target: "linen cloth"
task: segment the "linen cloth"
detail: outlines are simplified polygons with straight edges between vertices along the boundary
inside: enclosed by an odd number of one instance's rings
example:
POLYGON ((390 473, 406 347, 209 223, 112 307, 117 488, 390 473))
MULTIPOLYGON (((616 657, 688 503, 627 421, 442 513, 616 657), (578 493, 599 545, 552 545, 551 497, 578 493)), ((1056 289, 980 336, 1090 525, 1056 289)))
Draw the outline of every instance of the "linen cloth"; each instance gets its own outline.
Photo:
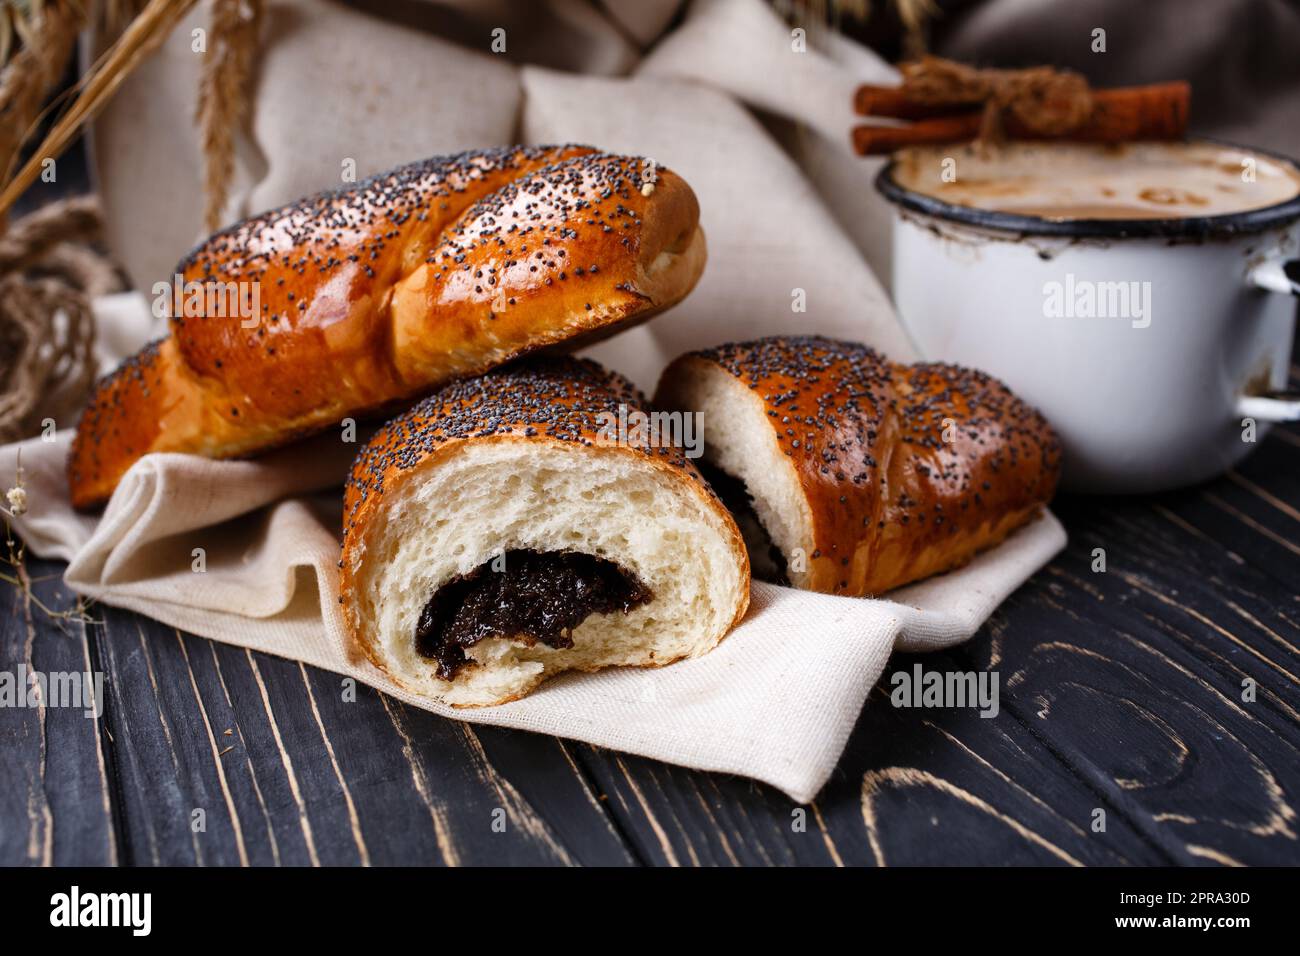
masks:
MULTIPOLYGON (((875 274, 888 239, 869 181, 878 165, 850 155, 851 91, 858 82, 887 82, 893 72, 867 51, 833 39, 796 53, 789 30, 760 0, 699 0, 667 35, 660 35, 678 4, 549 2, 506 36, 524 34, 536 55, 526 64, 488 53, 487 21, 470 18, 468 4, 405 4, 405 21, 384 20, 319 0, 269 2, 249 139, 241 144, 231 219, 338 184, 341 164, 352 159, 361 176, 426 155, 491 144, 577 140, 653 158, 683 175, 699 196, 710 261, 699 286, 684 303, 650 323, 596 346, 590 353, 650 390, 664 364, 685 349, 777 332, 818 332, 864 341, 903 361, 915 353, 875 274), (483 40, 477 51, 416 24, 425 8, 436 29, 483 40), (797 290, 807 311, 793 311, 797 290)), ((71 422, 50 442, 37 437, 21 445, 31 510, 15 524, 34 553, 67 559, 66 582, 78 592, 203 636, 324 667, 446 716, 555 734, 696 768, 741 774, 770 783, 801 803, 812 799, 833 771, 861 708, 892 651, 942 648, 969 638, 1000 602, 1065 544, 1060 523, 1047 514, 964 568, 874 600, 828 597, 754 582, 752 607, 744 622, 708 656, 655 670, 617 670, 554 678, 524 700, 498 707, 456 711, 397 689, 379 671, 349 655, 336 600, 342 479, 359 445, 343 443, 336 431, 252 461, 216 462, 183 455, 148 455, 131 469, 100 518, 70 510, 63 469, 71 422), (203 549, 207 570, 194 571, 195 548, 203 549)), ((197 12, 129 82, 94 130, 96 169, 113 248, 140 289, 170 278, 173 264, 201 233, 197 138, 176 116, 188 115, 198 67, 188 45, 197 12)), ((141 296, 99 303, 105 365, 161 329, 141 296)), ((0 489, 12 483, 19 447, 0 447, 0 489)), ((486 4, 503 18, 525 16, 515 7, 486 4)))
POLYGON ((656 669, 619 669, 553 678, 522 700, 492 708, 454 709, 396 688, 381 671, 349 654, 338 608, 338 572, 341 496, 337 487, 356 448, 328 436, 251 461, 223 462, 176 454, 147 455, 130 470, 100 519, 75 513, 68 504, 64 464, 70 433, 61 431, 53 443, 37 439, 0 448, 0 484, 12 481, 19 447, 32 510, 14 524, 33 552, 70 561, 64 579, 76 592, 144 614, 188 632, 311 664, 363 682, 412 704, 453 718, 553 734, 699 769, 738 773, 772 784, 800 803, 811 800, 833 771, 864 702, 894 649, 927 651, 966 640, 1005 597, 1063 546, 1066 535, 1048 513, 963 569, 893 592, 885 601, 832 597, 754 582, 750 612, 740 626, 704 657, 656 669), (204 549, 206 572, 193 571, 195 548, 204 549))

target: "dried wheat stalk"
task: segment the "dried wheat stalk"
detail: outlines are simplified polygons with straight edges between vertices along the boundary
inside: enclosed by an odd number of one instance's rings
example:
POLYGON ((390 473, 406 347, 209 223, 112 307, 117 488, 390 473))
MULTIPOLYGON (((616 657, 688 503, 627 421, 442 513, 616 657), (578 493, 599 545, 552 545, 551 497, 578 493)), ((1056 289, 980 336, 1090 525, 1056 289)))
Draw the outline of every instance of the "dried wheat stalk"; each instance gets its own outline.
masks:
POLYGON ((235 131, 246 121, 249 105, 248 94, 262 13, 262 0, 213 0, 209 45, 204 62, 195 119, 199 127, 205 163, 205 224, 214 231, 221 225, 234 168, 235 131))
POLYGON ((84 6, 73 0, 47 0, 5 6, 0 11, 0 105, 0 172, 7 175, 17 160, 21 145, 38 120, 45 97, 60 77, 73 51, 78 33, 86 21, 84 6))
MULTIPOLYGON (((193 4, 195 0, 150 0, 112 46, 91 67, 78 85, 79 91, 69 108, 57 120, 39 147, 0 193, 0 215, 4 214, 40 174, 43 159, 59 156, 73 140, 83 125, 103 108, 134 69, 156 49, 193 4)), ((58 5, 52 2, 42 5, 48 9, 58 5)))
MULTIPOLYGON (((894 8, 904 29, 903 42, 905 59, 914 59, 926 52, 926 26, 929 20, 940 13, 936 0, 889 0, 889 5, 894 8)), ((808 20, 815 24, 825 24, 834 30, 845 17, 865 22, 872 14, 873 0, 793 0, 796 6, 806 11, 808 20)))

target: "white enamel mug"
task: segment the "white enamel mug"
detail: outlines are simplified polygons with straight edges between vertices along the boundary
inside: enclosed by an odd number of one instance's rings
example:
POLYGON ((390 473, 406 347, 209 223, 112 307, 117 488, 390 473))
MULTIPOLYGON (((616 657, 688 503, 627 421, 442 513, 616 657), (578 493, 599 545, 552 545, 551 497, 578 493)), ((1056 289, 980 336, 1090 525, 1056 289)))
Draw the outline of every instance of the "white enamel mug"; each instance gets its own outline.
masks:
MULTIPOLYGON (((877 189, 894 204, 893 293, 900 316, 924 356, 989 371, 1042 411, 1058 431, 1065 447, 1065 486, 1072 490, 1105 493, 1142 493, 1188 485, 1219 474, 1245 457, 1273 422, 1300 420, 1300 396, 1285 394, 1300 289, 1300 196, 1269 207, 1227 215, 1170 219, 1046 219, 954 205, 897 184, 892 163, 876 178, 877 189)), ((1296 162, 1270 155, 1294 169, 1296 162)))

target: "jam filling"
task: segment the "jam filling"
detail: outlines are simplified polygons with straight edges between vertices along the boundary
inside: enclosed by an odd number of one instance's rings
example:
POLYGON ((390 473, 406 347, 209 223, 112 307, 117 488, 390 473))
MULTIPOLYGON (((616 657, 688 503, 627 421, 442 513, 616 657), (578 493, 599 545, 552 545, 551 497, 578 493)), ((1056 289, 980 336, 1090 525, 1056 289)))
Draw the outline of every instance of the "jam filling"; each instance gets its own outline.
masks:
POLYGON ((635 575, 611 561, 584 553, 525 549, 505 551, 503 571, 498 558, 445 583, 434 592, 420 614, 415 634, 416 648, 423 657, 436 661, 438 677, 450 681, 469 662, 464 650, 492 637, 522 638, 531 643, 539 642, 556 649, 573 647, 572 630, 593 613, 628 612, 651 599, 651 592, 635 575))
POLYGON ((789 586, 787 559, 774 543, 758 517, 753 501, 741 480, 710 464, 696 461, 696 466, 735 519, 746 545, 753 577, 780 585, 789 586))

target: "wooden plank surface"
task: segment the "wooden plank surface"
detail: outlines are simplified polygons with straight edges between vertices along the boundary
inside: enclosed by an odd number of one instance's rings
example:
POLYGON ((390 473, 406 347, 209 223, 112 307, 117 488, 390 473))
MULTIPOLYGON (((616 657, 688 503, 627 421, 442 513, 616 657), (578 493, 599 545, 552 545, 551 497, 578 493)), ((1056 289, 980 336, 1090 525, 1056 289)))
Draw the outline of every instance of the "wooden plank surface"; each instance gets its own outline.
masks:
POLYGON ((631 858, 563 743, 553 738, 495 732, 441 719, 330 674, 292 662, 188 636, 128 612, 99 607, 104 622, 96 634, 112 679, 109 706, 126 829, 125 858, 133 862, 177 864, 266 864, 311 865, 391 863, 452 864, 629 863, 631 858))
POLYGON ((94 720, 71 708, 0 707, 0 864, 92 863, 271 864, 436 864, 897 865, 934 863, 1215 865, 1300 863, 1296 800, 1300 778, 1300 429, 1290 426, 1270 436, 1254 456, 1221 480, 1149 499, 1062 498, 1055 507, 1072 534, 1069 548, 1008 601, 971 643, 935 656, 896 655, 887 669, 980 670, 998 674, 1002 709, 994 720, 956 709, 896 710, 877 687, 832 780, 814 803, 802 808, 767 786, 521 732, 457 724, 357 687, 353 699, 339 676, 190 636, 128 612, 95 606, 86 625, 59 579, 61 564, 27 558, 17 569, 31 589, 0 585, 0 671, 104 671, 103 716, 94 720), (1096 548, 1105 549, 1106 571, 1093 570, 1096 548), (1254 681, 1254 701, 1243 699, 1245 681, 1254 681))
MULTIPOLYGON (((44 700, 29 701, 25 697, 18 705, 0 706, 0 864, 70 864, 105 865, 120 861, 113 821, 111 783, 111 744, 103 738, 109 726, 78 708, 47 707, 44 700)), ((9 673, 20 688, 27 686, 26 673, 84 672, 98 669, 87 628, 80 619, 51 617, 42 607, 65 612, 76 609, 78 603, 61 581, 61 565, 19 561, 16 566, 6 563, 0 570, 21 580, 26 588, 0 583, 0 673, 9 673)), ((0 555, 7 552, 0 540, 0 555)))

